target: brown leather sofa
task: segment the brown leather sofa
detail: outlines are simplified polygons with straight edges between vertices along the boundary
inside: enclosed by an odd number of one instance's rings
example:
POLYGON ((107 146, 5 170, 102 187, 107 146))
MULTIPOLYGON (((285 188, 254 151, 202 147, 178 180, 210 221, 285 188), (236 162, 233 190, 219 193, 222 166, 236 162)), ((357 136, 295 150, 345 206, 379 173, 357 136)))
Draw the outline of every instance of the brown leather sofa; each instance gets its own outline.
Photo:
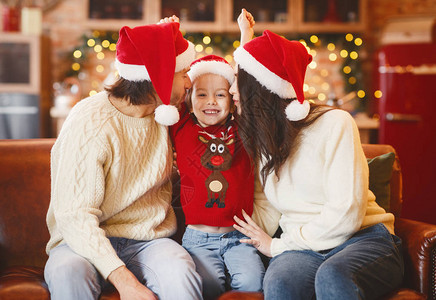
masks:
MULTIPOLYGON (((43 268, 47 258, 45 247, 49 237, 45 222, 45 217, 50 199, 50 151, 55 139, 37 139, 33 140, 0 140, 0 300, 31 299, 46 299, 50 298, 43 276, 43 268)), ((401 169, 397 158, 391 182, 391 205, 393 213, 397 216, 396 221, 396 233, 403 239, 405 263, 405 279, 401 288, 385 298, 387 299, 436 299, 436 226, 420 222, 404 219, 399 217, 401 209, 401 169)), ((366 157, 372 157, 395 150, 392 147, 385 145, 364 145, 366 157)), ((219 299, 263 299, 262 293, 248 293, 228 292, 219 299)), ((174 238, 179 242, 184 229, 183 218, 180 208, 176 207, 180 229, 174 238)), ((104 292, 100 299, 119 299, 118 293, 112 289, 104 292)))

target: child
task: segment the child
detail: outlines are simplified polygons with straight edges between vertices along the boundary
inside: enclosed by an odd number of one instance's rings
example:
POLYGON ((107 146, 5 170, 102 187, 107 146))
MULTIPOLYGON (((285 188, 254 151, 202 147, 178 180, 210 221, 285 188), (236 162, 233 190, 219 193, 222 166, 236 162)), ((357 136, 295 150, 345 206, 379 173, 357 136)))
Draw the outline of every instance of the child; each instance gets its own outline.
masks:
POLYGON ((192 89, 188 95, 188 103, 182 105, 180 121, 170 128, 172 138, 177 155, 177 164, 180 172, 181 184, 181 202, 185 215, 187 227, 182 244, 190 253, 203 280, 203 294, 206 299, 215 299, 226 290, 227 283, 233 290, 252 291, 261 291, 264 272, 264 265, 255 248, 239 241, 246 237, 233 229, 233 214, 241 215, 242 209, 251 215, 253 211, 254 174, 250 160, 242 145, 237 133, 237 125, 231 117, 236 108, 229 93, 229 89, 234 80, 234 70, 223 58, 213 55, 208 55, 193 62, 188 74, 193 84, 192 89))
POLYGON ((247 238, 233 229, 233 214, 241 215, 242 209, 251 214, 253 210, 254 176, 249 158, 242 145, 236 131, 237 126, 232 117, 235 107, 228 91, 234 79, 233 68, 221 57, 210 55, 193 62, 189 75, 193 83, 188 106, 184 103, 181 113, 181 120, 170 129, 177 156, 177 162, 181 179, 181 202, 185 215, 187 227, 182 244, 190 253, 203 280, 203 294, 206 299, 214 299, 226 290, 226 272, 228 272, 230 287, 235 290, 252 291, 261 291, 264 269, 262 261, 255 248, 239 242, 240 238, 247 238))

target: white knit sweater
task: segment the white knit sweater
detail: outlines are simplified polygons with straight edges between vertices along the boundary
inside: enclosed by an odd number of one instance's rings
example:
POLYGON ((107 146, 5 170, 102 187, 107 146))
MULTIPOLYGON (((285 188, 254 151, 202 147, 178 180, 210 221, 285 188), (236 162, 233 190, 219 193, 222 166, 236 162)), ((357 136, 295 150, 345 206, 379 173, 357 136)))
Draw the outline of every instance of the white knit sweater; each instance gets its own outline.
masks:
POLYGON ((394 216, 376 204, 374 195, 368 188, 368 164, 362 149, 357 127, 352 117, 347 112, 340 110, 333 110, 326 113, 302 132, 302 138, 301 143, 294 157, 285 162, 280 171, 280 180, 272 173, 267 178, 264 191, 267 198, 282 215, 280 219, 280 225, 283 230, 281 237, 273 239, 271 247, 272 256, 275 256, 287 250, 298 250, 309 249, 317 251, 333 248, 343 243, 353 234, 361 228, 383 222, 392 234, 393 228, 394 216))
POLYGON ((47 223, 51 238, 46 248, 47 252, 61 243, 67 243, 73 251, 89 260, 105 278, 114 270, 124 264, 116 254, 107 237, 121 237, 138 240, 147 240, 170 236, 176 229, 176 219, 171 204, 171 183, 170 178, 172 162, 172 152, 168 142, 167 127, 155 123, 153 114, 142 119, 127 116, 118 111, 109 101, 106 91, 78 102, 66 120, 51 152, 51 200, 47 216, 47 223))

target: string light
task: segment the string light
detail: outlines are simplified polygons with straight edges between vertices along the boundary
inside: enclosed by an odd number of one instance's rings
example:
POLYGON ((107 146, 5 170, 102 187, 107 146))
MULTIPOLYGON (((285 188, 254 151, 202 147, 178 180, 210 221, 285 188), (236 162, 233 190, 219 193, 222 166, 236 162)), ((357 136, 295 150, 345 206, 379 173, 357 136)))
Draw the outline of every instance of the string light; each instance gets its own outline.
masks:
POLYGON ((354 37, 353 36, 351 33, 348 33, 345 37, 345 38, 348 42, 352 41, 354 37))
POLYGON ((351 76, 348 80, 348 82, 352 85, 354 85, 357 81, 355 77, 353 76, 351 76))
POLYGON ((233 43, 233 48, 235 48, 235 49, 239 47, 240 45, 240 41, 239 40, 235 40, 233 43))
POLYGON ((318 100, 323 101, 327 100, 326 99, 326 95, 323 93, 319 93, 318 96, 318 100))
POLYGON ((80 58, 82 56, 82 52, 80 50, 76 50, 75 52, 74 50, 73 56, 76 58, 80 58))
POLYGON ((319 39, 316 35, 312 35, 310 38, 310 41, 314 44, 316 44, 319 40, 319 39))
POLYGON ((203 43, 207 45, 211 43, 211 38, 209 36, 205 36, 203 39, 203 43))
POLYGON ((364 98, 365 96, 365 92, 362 90, 360 90, 357 92, 357 96, 360 98, 364 98))
POLYGON ((101 52, 103 49, 101 45, 97 45, 94 47, 94 51, 97 53, 101 52))
POLYGON ((330 53, 329 56, 329 60, 332 61, 336 61, 337 59, 337 55, 334 53, 330 53))
POLYGON ((212 54, 213 52, 213 48, 209 46, 208 48, 207 46, 205 50, 206 54, 212 54))
POLYGON ((363 42, 361 38, 356 38, 354 42, 356 44, 354 45, 361 46, 363 42))
POLYGON ((79 63, 73 63, 72 66, 72 70, 76 71, 80 70, 81 67, 79 63))
POLYGON ((198 52, 202 52, 204 48, 201 44, 197 44, 195 47, 195 51, 198 52))
POLYGON ((88 39, 87 44, 89 47, 93 47, 96 43, 94 39, 88 39))
POLYGON ((103 42, 102 40, 102 45, 104 48, 108 48, 110 46, 110 42, 108 40, 104 40, 103 42))
POLYGON ((97 52, 97 59, 102 60, 105 58, 105 54, 103 52, 99 52, 98 54, 97 52))
POLYGON ((340 55, 342 58, 346 58, 348 55, 348 51, 344 49, 340 51, 340 55))
POLYGON ((351 53, 350 51, 350 58, 354 60, 358 58, 358 53, 356 51, 352 51, 351 53))
POLYGON ((351 71, 351 67, 350 66, 346 66, 343 68, 343 72, 346 74, 349 74, 351 71))
POLYGON ((327 45, 327 49, 330 51, 334 51, 336 46, 334 45, 336 44, 330 43, 327 45))
POLYGON ((382 92, 380 90, 376 90, 374 93, 375 98, 380 99, 382 96, 382 92))

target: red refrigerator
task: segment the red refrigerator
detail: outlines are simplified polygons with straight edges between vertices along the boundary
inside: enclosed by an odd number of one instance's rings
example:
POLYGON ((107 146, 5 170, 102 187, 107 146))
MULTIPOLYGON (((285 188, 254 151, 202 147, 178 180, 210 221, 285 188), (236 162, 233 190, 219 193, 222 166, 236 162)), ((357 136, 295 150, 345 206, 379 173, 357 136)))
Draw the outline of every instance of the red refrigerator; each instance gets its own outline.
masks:
POLYGON ((401 162, 403 178, 403 201, 402 217, 436 224, 436 44, 398 44, 385 46, 377 52, 374 79, 375 90, 380 90, 382 95, 378 102, 378 111, 380 116, 379 143, 384 144, 390 144, 396 148, 401 162))

